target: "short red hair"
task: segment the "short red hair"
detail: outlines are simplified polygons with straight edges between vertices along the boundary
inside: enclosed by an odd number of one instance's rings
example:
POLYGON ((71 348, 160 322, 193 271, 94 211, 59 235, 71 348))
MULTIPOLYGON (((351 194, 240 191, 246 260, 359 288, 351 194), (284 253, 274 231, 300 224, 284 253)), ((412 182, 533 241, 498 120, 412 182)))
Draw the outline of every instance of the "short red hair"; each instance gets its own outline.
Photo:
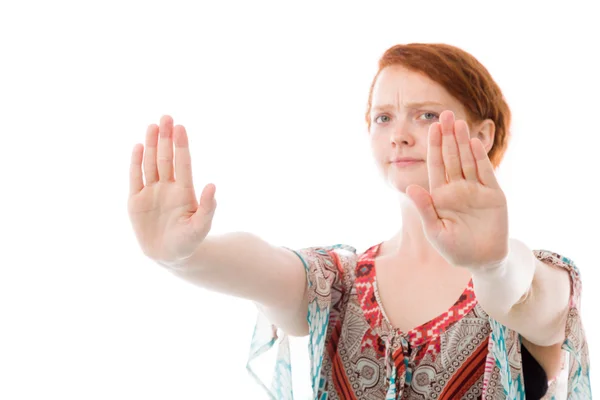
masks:
POLYGON ((381 71, 388 66, 399 65, 414 71, 422 73, 445 88, 448 92, 462 103, 466 110, 470 123, 476 123, 490 118, 495 124, 495 136, 493 145, 488 154, 494 168, 498 167, 505 153, 510 136, 509 131, 511 119, 511 113, 507 103, 499 87, 493 79, 488 71, 475 57, 463 50, 447 44, 433 44, 414 43, 402 45, 396 45, 388 49, 379 60, 379 69, 373 80, 370 88, 366 118, 370 130, 370 115, 374 85, 381 71))

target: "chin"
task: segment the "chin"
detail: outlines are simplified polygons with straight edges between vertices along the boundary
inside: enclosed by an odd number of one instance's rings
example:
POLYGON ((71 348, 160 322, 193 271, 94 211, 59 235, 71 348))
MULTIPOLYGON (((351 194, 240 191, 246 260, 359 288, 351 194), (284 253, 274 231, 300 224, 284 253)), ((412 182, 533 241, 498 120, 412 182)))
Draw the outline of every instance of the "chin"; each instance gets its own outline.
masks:
POLYGON ((400 191, 405 193, 408 186, 415 184, 423 187, 428 189, 428 178, 427 171, 408 171, 406 173, 402 173, 394 168, 392 167, 386 171, 386 180, 388 185, 396 190, 400 191))
POLYGON ((413 183, 407 182, 401 182, 394 180, 388 180, 388 186, 396 191, 403 193, 406 193, 406 188, 413 183))
POLYGON ((401 193, 406 194, 406 190, 408 186, 413 185, 417 185, 422 187, 428 190, 429 185, 428 182, 414 181, 409 181, 389 180, 388 185, 396 191, 401 193))

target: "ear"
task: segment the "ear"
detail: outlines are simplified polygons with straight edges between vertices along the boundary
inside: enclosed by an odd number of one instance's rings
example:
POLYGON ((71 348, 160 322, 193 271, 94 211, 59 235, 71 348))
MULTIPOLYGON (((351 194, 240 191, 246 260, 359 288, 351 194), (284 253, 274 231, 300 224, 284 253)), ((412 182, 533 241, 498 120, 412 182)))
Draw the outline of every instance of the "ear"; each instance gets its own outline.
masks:
POLYGON ((494 142, 495 132, 495 124, 491 119, 487 119, 475 125, 473 130, 471 130, 471 138, 478 138, 482 143, 487 153, 490 151, 493 146, 494 142))

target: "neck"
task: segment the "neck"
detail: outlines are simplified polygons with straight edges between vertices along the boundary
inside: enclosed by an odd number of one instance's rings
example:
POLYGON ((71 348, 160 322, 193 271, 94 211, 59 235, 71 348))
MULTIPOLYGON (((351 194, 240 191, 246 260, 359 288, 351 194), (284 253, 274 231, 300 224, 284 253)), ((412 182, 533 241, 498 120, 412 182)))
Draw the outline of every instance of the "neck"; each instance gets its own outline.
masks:
POLYGON ((402 193, 400 195, 402 226, 401 230, 390 239, 384 243, 386 254, 391 257, 398 256, 412 261, 425 266, 430 265, 434 266, 447 265, 447 262, 431 244, 425 234, 419 213, 410 199, 402 193))

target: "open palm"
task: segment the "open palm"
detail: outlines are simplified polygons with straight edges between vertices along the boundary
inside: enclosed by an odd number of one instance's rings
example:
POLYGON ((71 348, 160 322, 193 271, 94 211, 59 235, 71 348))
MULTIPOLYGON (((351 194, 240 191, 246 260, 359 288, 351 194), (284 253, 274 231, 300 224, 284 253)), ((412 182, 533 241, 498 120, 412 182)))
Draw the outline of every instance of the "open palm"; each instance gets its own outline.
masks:
POLYGON ((496 179, 491 162, 483 145, 479 139, 470 139, 468 127, 465 121, 455 121, 453 113, 445 110, 440 116, 440 123, 432 124, 429 132, 427 162, 430 186, 429 191, 417 185, 410 185, 405 192, 415 204, 420 214, 426 236, 430 242, 451 265, 473 268, 494 264, 504 259, 508 253, 508 215, 506 198, 496 179))
POLYGON ((196 196, 192 176, 191 160, 187 134, 183 126, 173 127, 173 119, 169 116, 164 116, 160 122, 160 127, 154 124, 149 126, 146 136, 146 149, 140 145, 135 146, 132 153, 130 173, 130 191, 128 201, 128 212, 138 241, 144 253, 151 258, 165 264, 175 263, 189 257, 209 232, 216 205, 214 185, 210 184, 205 187, 198 202, 196 196))

